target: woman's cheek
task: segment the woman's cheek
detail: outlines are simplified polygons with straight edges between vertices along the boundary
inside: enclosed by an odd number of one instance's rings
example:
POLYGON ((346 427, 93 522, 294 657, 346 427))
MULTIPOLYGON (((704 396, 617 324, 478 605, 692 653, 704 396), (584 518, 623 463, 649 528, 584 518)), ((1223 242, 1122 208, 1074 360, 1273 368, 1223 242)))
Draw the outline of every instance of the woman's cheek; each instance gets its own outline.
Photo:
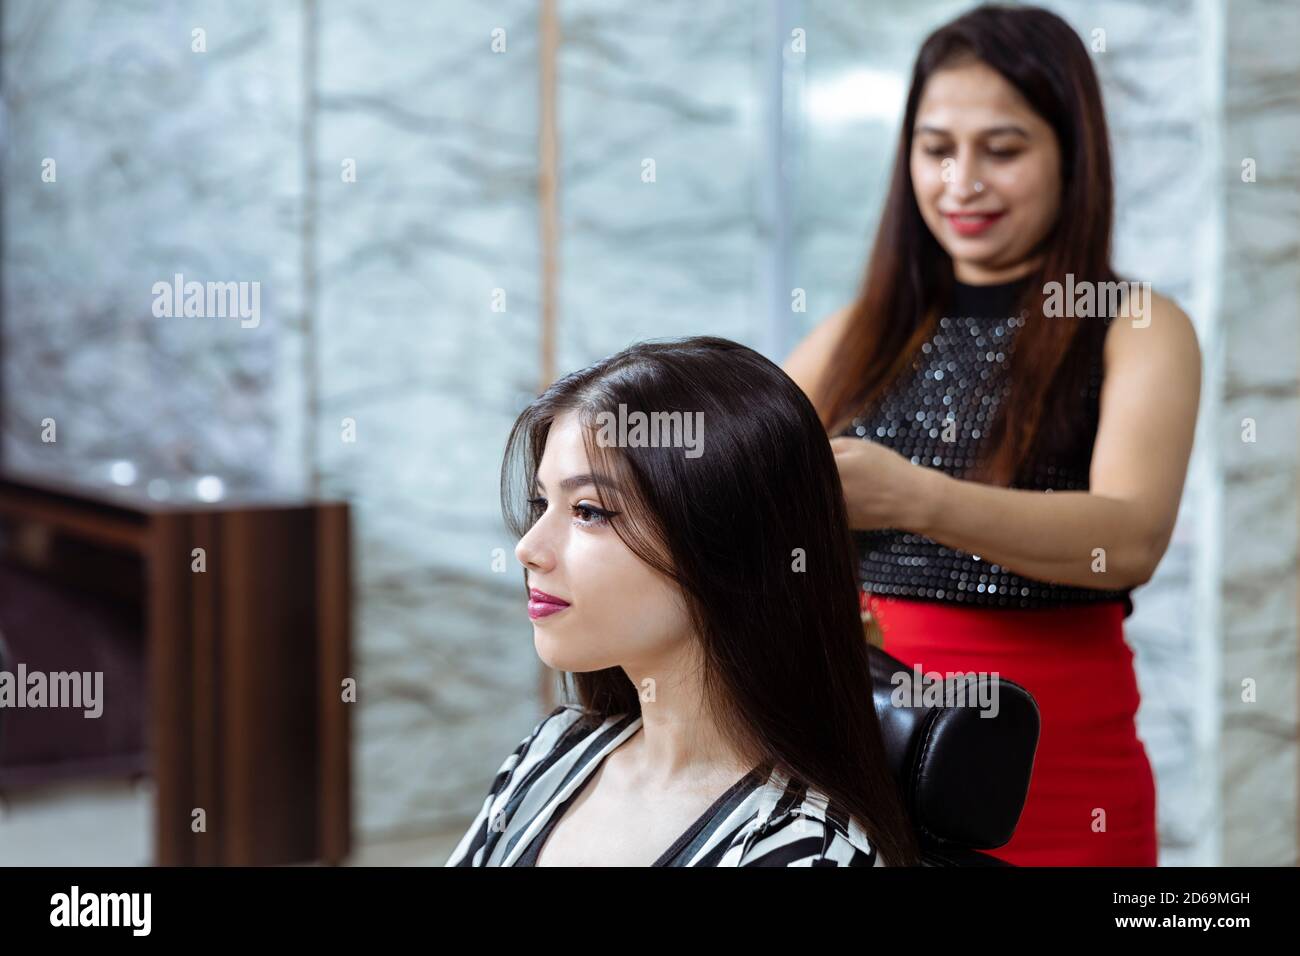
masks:
POLYGON ((941 174, 934 168, 926 167, 919 182, 920 186, 918 194, 924 208, 932 215, 937 215, 937 206, 944 189, 944 183, 941 174))
POLYGON ((1026 164, 1008 172, 1008 181, 1005 187, 1007 194, 1013 196, 1017 203, 1033 210, 1036 218, 1048 218, 1056 201, 1056 193, 1059 188, 1059 182, 1044 169, 1037 164, 1026 164))
POLYGON ((1011 197, 1013 201, 1019 204, 1031 204, 1041 200, 1042 177, 1040 173, 1031 166, 1020 166, 1007 171, 1002 178, 1001 188, 1005 195, 1011 197))
POLYGON ((631 580, 635 575, 636 569, 626 548, 610 529, 602 529, 598 534, 579 529, 575 533, 580 536, 575 545, 575 558, 571 565, 573 573, 571 583, 576 600, 580 598, 594 616, 599 615, 607 616, 617 608, 621 597, 630 591, 631 580), (613 538, 613 544, 602 539, 607 535, 613 538))

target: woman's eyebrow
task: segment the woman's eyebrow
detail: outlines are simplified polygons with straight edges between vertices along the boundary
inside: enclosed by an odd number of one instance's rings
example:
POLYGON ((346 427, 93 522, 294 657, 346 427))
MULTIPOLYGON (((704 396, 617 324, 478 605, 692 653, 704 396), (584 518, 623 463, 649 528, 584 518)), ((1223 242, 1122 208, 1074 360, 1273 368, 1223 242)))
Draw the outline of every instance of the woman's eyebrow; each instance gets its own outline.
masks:
MULTIPOLYGON (((997 126, 988 127, 978 131, 978 135, 987 136, 1010 133, 1019 135, 1025 138, 1029 138, 1028 132, 1023 128, 1014 124, 1005 124, 997 126)), ((926 124, 915 127, 915 132, 919 134, 924 133, 939 135, 951 135, 947 129, 926 124)))
MULTIPOLYGON (((563 479, 560 483, 560 492, 567 492, 589 487, 607 488, 615 491, 619 490, 617 484, 601 475, 589 474, 580 474, 563 479)), ((536 489, 545 492, 545 487, 540 478, 535 478, 534 483, 536 489)))
POLYGON ((1008 124, 987 128, 981 131, 982 135, 989 136, 1003 134, 1014 134, 1019 135, 1025 138, 1029 138, 1028 132, 1020 126, 1012 124, 1008 124))

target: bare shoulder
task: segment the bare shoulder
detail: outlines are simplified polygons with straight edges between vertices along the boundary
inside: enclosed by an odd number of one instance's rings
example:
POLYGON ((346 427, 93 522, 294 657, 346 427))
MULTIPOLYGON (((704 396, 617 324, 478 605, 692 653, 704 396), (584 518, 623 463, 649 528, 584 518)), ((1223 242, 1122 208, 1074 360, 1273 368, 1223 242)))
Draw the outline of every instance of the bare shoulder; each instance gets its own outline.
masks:
MULTIPOLYGON (((1180 448, 1189 453, 1200 401, 1202 382, 1202 357, 1194 324, 1184 311, 1170 298, 1151 292, 1145 293, 1142 308, 1132 308, 1116 314, 1107 331, 1104 348, 1104 373, 1101 398, 1101 425, 1093 464, 1104 471, 1110 459, 1102 452, 1106 436, 1118 433, 1130 438, 1140 433, 1148 450, 1160 435, 1177 436, 1180 448), (1144 408, 1144 415, 1132 415, 1133 408, 1144 408)), ((1093 487, 1103 487, 1105 478, 1097 477, 1093 487)), ((1181 452, 1169 458, 1176 460, 1181 452)))
POLYGON ((782 365, 783 369, 807 395, 812 396, 820 378, 848 323, 852 309, 851 303, 837 309, 817 324, 791 353, 782 365))
POLYGON ((1177 373, 1199 381, 1202 359, 1198 337, 1192 320, 1173 299, 1152 291, 1145 291, 1139 304, 1126 304, 1126 309, 1111 321, 1105 340, 1104 359, 1107 372, 1118 369, 1139 367, 1177 373))

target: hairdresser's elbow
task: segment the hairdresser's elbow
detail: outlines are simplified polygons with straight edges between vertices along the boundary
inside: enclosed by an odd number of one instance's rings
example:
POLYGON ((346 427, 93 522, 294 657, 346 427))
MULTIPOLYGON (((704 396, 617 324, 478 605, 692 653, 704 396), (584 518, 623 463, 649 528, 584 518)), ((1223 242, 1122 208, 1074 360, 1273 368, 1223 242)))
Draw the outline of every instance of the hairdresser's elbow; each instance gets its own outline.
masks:
POLYGON ((1168 535, 1152 533, 1139 538, 1130 548, 1125 560, 1121 562, 1119 587, 1126 589, 1131 589, 1146 585, 1154 576, 1166 550, 1168 542, 1168 535))
POLYGON ((1088 586, 1105 590, 1132 589, 1146 584, 1151 580, 1163 554, 1165 544, 1152 537, 1143 536, 1110 548, 1096 547, 1090 552, 1090 572, 1088 586))

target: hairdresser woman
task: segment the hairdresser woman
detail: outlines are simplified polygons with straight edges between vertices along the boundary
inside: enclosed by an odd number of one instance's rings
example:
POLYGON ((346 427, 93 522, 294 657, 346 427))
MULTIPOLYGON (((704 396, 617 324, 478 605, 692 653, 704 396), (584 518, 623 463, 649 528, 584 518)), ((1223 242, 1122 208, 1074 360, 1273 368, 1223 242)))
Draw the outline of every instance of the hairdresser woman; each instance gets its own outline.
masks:
POLYGON ((1200 389, 1200 354, 1192 324, 1175 304, 1138 286, 1119 301, 1110 256, 1113 197, 1107 129, 1096 76, 1082 42, 1063 20, 1041 9, 981 7, 942 27, 925 40, 915 65, 889 192, 858 299, 820 324, 786 361, 785 368, 813 400, 831 438, 860 555, 859 582, 886 651, 923 671, 994 671, 1028 688, 1041 708, 1041 735, 1025 807, 1012 841, 993 854, 1018 865, 1156 865, 1156 787, 1135 722, 1140 697, 1122 625, 1132 609, 1128 592, 1150 580, 1172 536, 1192 444, 1200 389))

